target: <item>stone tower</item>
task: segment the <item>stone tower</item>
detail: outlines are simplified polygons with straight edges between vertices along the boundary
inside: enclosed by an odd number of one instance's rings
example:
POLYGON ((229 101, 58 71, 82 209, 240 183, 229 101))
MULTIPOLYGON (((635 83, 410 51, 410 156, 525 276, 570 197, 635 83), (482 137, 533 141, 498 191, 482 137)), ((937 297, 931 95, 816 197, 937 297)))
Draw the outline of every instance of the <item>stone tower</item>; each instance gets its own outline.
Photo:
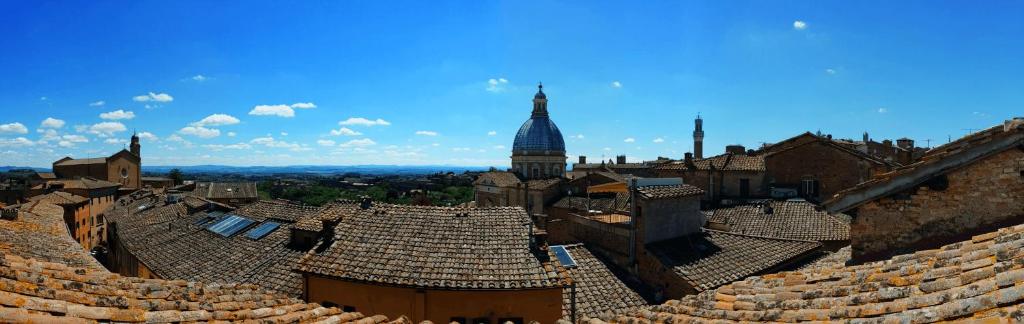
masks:
POLYGON ((135 155, 141 157, 141 150, 140 139, 137 134, 138 133, 133 133, 130 143, 130 152, 135 155))
POLYGON ((538 179, 555 178, 564 176, 567 160, 563 136, 548 114, 546 95, 542 92, 543 85, 538 85, 538 90, 533 100, 533 109, 530 118, 521 126, 515 138, 512 151, 512 170, 523 179, 538 179))
POLYGON ((693 134, 694 141, 694 145, 693 149, 695 158, 699 159, 703 158, 702 149, 704 134, 702 129, 702 125, 703 121, 699 114, 695 120, 695 128, 693 134))

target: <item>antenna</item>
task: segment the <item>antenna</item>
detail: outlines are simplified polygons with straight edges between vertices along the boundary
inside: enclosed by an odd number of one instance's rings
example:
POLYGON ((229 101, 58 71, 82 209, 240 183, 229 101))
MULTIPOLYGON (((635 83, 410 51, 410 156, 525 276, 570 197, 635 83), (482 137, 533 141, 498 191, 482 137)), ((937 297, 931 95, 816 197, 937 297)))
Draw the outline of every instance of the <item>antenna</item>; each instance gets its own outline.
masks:
POLYGON ((925 139, 928 148, 931 148, 930 141, 931 143, 932 139, 925 139))
POLYGON ((976 131, 980 129, 970 128, 963 128, 965 129, 961 129, 964 130, 968 131, 969 134, 972 134, 976 131))

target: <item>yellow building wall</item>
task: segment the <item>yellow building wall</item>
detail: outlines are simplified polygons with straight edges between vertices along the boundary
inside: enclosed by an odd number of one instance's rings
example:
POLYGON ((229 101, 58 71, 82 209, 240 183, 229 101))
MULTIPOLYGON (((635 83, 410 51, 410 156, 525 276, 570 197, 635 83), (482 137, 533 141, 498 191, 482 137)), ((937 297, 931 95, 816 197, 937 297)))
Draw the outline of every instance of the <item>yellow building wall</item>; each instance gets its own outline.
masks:
POLYGON ((561 318, 562 300, 561 288, 501 291, 426 290, 422 289, 393 287, 351 282, 306 275, 306 297, 309 301, 319 303, 330 302, 340 307, 351 306, 356 311, 366 314, 382 314, 392 318, 405 315, 415 322, 428 320, 438 323, 447 323, 456 318, 464 318, 468 321, 478 318, 488 318, 491 324, 503 319, 520 318, 525 322, 536 321, 542 323, 551 323, 561 318))
POLYGON ((107 161, 107 169, 108 181, 121 184, 123 188, 141 188, 141 169, 139 164, 126 158, 122 155, 107 161), (123 169, 126 175, 122 176, 121 170, 123 169))

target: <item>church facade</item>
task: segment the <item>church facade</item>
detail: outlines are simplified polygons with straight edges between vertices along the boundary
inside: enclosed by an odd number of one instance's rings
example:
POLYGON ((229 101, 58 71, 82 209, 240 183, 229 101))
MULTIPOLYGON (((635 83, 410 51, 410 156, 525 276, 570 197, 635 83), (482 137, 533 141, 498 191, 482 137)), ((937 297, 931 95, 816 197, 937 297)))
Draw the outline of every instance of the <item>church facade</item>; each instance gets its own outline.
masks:
POLYGON ((138 189, 142 187, 141 176, 141 147, 138 136, 133 134, 131 138, 130 150, 122 150, 108 157, 77 159, 66 157, 53 162, 53 171, 57 178, 65 179, 92 178, 120 184, 122 189, 138 189))

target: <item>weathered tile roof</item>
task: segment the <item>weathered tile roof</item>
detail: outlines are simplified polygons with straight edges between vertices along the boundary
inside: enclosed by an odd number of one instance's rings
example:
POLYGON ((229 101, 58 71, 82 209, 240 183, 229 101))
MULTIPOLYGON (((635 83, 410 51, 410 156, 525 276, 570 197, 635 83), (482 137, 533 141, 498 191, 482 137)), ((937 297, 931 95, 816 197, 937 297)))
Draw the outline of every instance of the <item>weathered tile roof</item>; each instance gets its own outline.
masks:
MULTIPOLYGON (((589 210, 599 210, 603 212, 619 212, 628 211, 630 207, 629 202, 629 193, 617 193, 615 197, 611 198, 591 198, 589 204, 589 210)), ((565 196, 553 204, 552 207, 567 209, 584 212, 588 209, 588 197, 565 196)))
POLYGON ((564 182, 564 179, 558 178, 552 178, 548 179, 538 179, 530 180, 526 181, 526 185, 531 189, 535 189, 539 190, 543 189, 547 189, 551 187, 564 182))
POLYGON ((708 290, 749 276, 774 270, 809 256, 820 249, 821 243, 817 242, 754 236, 704 229, 704 233, 648 244, 647 251, 652 254, 698 291, 708 290))
POLYGON ((69 158, 65 160, 57 162, 53 165, 61 166, 74 165, 98 164, 105 164, 108 159, 104 157, 99 158, 72 159, 69 158))
POLYGON ((95 189, 115 187, 120 186, 120 184, 108 181, 93 178, 89 177, 81 177, 83 178, 71 179, 65 179, 51 180, 58 182, 63 183, 65 189, 95 189))
MULTIPOLYGON (((0 322, 17 323, 171 322, 224 321, 256 321, 268 323, 345 322, 383 323, 390 321, 384 316, 367 317, 359 313, 344 313, 340 310, 302 301, 284 294, 263 290, 253 284, 211 284, 178 280, 145 279, 122 276, 109 272, 101 266, 69 236, 63 225, 61 208, 53 204, 34 202, 23 206, 17 220, 0 220, 0 322)), ((408 318, 400 317, 394 323, 408 323, 408 318)))
POLYGON ((202 182, 197 183, 193 194, 199 197, 210 199, 230 199, 253 198, 257 198, 257 188, 255 182, 202 182))
POLYGON ((90 199, 65 192, 58 191, 28 198, 31 201, 40 201, 61 206, 75 205, 87 202, 90 199))
POLYGON ((762 205, 743 205, 725 208, 714 209, 707 212, 709 222, 714 222, 726 224, 730 232, 760 236, 816 241, 845 241, 850 239, 850 225, 842 220, 806 201, 769 201, 762 205), (765 213, 770 205, 771 214, 765 213))
POLYGON ((160 278, 190 280, 214 283, 253 283, 265 288, 285 293, 296 297, 301 295, 302 289, 301 275, 290 270, 305 251, 289 249, 291 222, 312 217, 316 215, 308 207, 296 206, 285 206, 278 202, 257 202, 227 213, 241 216, 256 222, 247 228, 229 237, 224 237, 205 228, 218 220, 196 225, 199 220, 208 217, 206 209, 189 211, 186 198, 177 203, 167 204, 162 195, 142 200, 142 204, 133 204, 115 209, 134 209, 130 217, 116 217, 118 236, 127 249, 141 262, 160 278), (281 223, 279 227, 264 237, 254 240, 246 236, 249 230, 266 221, 281 223), (141 205, 156 206, 142 211, 136 211, 141 205))
POLYGON ((55 174, 52 172, 36 172, 37 176, 42 179, 47 180, 52 180, 57 178, 55 174))
POLYGON ((683 159, 661 164, 655 167, 656 170, 695 170, 708 171, 713 167, 715 170, 765 172, 765 164, 764 155, 753 155, 724 153, 719 155, 701 159, 692 159, 692 166, 687 163, 683 159))
MULTIPOLYGON (((598 258, 581 243, 563 245, 568 253, 572 256, 577 266, 567 270, 575 286, 576 317, 597 317, 602 315, 623 314, 648 306, 648 302, 636 291, 624 282, 619 276, 623 275, 598 258)), ((563 317, 571 316, 572 288, 563 288, 563 317)), ((558 262, 552 251, 551 260, 558 262)))
POLYGON ((1018 146, 1024 139, 1024 118, 1015 118, 1004 123, 964 137, 928 151, 919 161, 876 176, 870 180, 839 192, 823 204, 829 211, 846 211, 869 201, 918 186, 932 178, 971 164, 977 161, 1010 148, 1018 146))
POLYGON ((531 221, 523 209, 518 207, 504 207, 467 209, 444 207, 391 205, 375 203, 367 209, 358 208, 340 217, 333 240, 327 243, 321 242, 302 258, 297 271, 349 280, 410 287, 426 287, 444 289, 521 289, 562 287, 566 280, 551 263, 542 261, 532 253, 529 246, 531 221))
POLYGON ((850 266, 840 264, 758 276, 729 284, 701 296, 689 296, 625 316, 608 317, 603 320, 620 323, 685 322, 779 322, 820 321, 862 323, 978 322, 989 323, 1018 322, 1024 319, 1024 244, 1024 225, 1017 225, 931 250, 923 250, 882 261, 850 266))
POLYGON ((645 199, 664 199, 691 196, 695 196, 704 194, 703 190, 695 186, 684 184, 678 185, 665 185, 643 186, 636 189, 639 196, 645 199))
POLYGON ((64 211, 62 207, 43 201, 37 201, 20 205, 17 220, 0 220, 0 255, 14 255, 49 262, 55 262, 92 270, 104 269, 97 261, 82 249, 80 244, 70 236, 63 218, 64 211))
POLYGON ((521 181, 513 172, 498 171, 484 172, 474 181, 474 185, 489 185, 501 187, 509 187, 521 183, 521 181))

